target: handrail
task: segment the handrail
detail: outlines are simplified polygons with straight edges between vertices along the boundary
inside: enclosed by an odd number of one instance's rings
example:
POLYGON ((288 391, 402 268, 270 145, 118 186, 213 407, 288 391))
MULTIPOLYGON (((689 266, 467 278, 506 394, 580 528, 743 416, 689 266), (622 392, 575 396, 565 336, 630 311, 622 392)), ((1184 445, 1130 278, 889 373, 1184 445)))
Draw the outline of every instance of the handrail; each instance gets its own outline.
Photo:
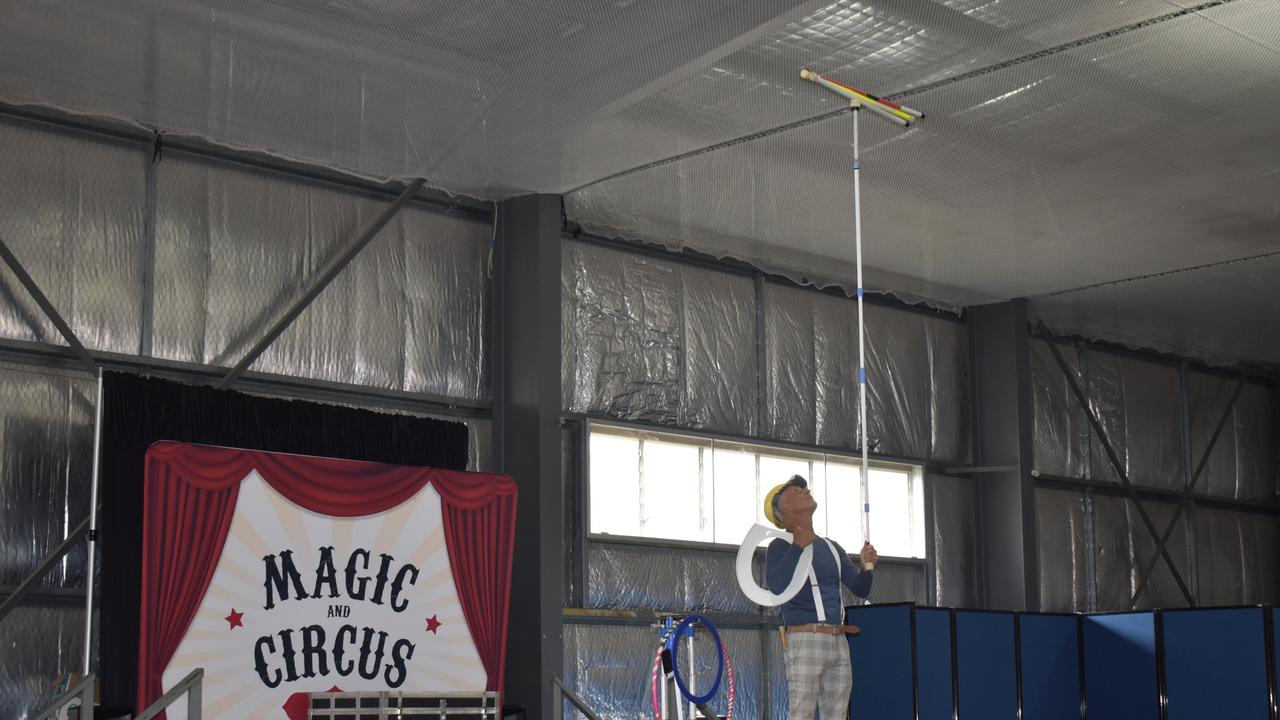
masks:
POLYGON ((204 674, 204 668, 197 668, 189 673, 185 678, 158 699, 135 719, 138 720, 150 720, 163 711, 185 692, 187 696, 187 719, 192 720, 200 720, 202 705, 202 678, 204 674))
POLYGON ((0 623, 16 607, 20 599, 28 593, 49 571, 56 564, 74 547, 79 543, 89 526, 89 518, 86 517, 82 523, 72 530, 60 545, 48 554, 39 566, 22 581, 17 588, 0 602, 0 623))
POLYGON ((81 720, 93 720, 94 700, 94 689, 96 681, 96 675, 90 674, 84 677, 66 693, 58 698, 36 716, 35 720, 46 720, 53 717, 65 705, 78 697, 81 701, 81 710, 80 714, 81 720))
POLYGON ((602 720, 575 692, 566 686, 558 676, 552 676, 553 690, 554 717, 563 719, 563 699, 567 698, 576 708, 590 720, 602 720))

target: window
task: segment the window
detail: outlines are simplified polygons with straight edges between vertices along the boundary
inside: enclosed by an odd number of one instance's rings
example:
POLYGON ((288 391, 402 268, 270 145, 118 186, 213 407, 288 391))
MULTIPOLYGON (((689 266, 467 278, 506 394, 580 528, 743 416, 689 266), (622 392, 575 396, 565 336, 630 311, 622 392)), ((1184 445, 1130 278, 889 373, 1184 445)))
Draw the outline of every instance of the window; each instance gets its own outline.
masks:
MULTIPOLYGON (((772 487, 798 473, 807 479, 819 506, 814 519, 815 531, 840 543, 848 551, 855 554, 863 543, 859 459, 852 456, 794 451, 759 445, 632 429, 593 422, 590 427, 590 533, 738 545, 753 523, 769 524, 763 513, 763 498, 772 487)), ((910 465, 873 462, 868 469, 871 538, 882 556, 925 558, 924 507, 921 469, 910 465)))

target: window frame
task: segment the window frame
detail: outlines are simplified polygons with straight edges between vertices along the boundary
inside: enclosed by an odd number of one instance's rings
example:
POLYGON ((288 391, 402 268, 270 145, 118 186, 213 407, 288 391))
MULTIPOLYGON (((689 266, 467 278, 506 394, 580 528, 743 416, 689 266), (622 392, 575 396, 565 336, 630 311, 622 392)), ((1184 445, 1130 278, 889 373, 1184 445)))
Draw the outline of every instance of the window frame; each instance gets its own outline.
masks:
MULTIPOLYGON (((762 439, 758 440, 676 428, 668 429, 609 419, 583 417, 581 427, 583 452, 579 475, 581 486, 579 497, 582 536, 585 541, 634 545, 708 550, 720 552, 736 551, 739 544, 710 541, 595 532, 591 531, 591 469, 590 448, 592 436, 597 433, 640 440, 640 476, 643 483, 643 441, 647 439, 676 444, 686 444, 713 451, 723 449, 754 453, 759 458, 760 453, 810 462, 834 459, 861 466, 861 454, 855 451, 781 443, 762 439)), ((920 557, 881 555, 881 560, 896 564, 927 567, 931 562, 929 504, 927 500, 927 466, 924 462, 874 455, 869 455, 868 468, 908 473, 909 479, 907 499, 911 508, 909 536, 914 535, 917 522, 921 527, 920 557), (916 490, 922 495, 921 512, 917 518, 914 510, 916 490)), ((714 516, 714 481, 707 490, 712 496, 710 516, 714 516)), ((704 460, 699 467, 700 479, 706 465, 704 460)))

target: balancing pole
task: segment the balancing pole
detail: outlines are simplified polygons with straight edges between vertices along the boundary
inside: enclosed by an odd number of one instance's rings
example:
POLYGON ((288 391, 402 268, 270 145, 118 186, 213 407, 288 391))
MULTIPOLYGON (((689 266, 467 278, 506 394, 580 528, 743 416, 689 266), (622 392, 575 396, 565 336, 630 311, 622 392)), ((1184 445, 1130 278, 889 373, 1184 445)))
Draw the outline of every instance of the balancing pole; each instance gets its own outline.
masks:
MULTIPOLYGON (((863 528, 864 542, 869 544, 870 526, 868 456, 866 399, 867 383, 865 359, 865 327, 863 301, 864 290, 863 285, 862 240, 860 200, 859 119, 862 104, 855 100, 853 104, 853 143, 854 159, 852 164, 854 184, 856 265, 858 332, 859 429, 861 452, 861 496, 863 508, 863 528)), ((874 563, 869 563, 864 566, 864 570, 874 570, 874 563)))

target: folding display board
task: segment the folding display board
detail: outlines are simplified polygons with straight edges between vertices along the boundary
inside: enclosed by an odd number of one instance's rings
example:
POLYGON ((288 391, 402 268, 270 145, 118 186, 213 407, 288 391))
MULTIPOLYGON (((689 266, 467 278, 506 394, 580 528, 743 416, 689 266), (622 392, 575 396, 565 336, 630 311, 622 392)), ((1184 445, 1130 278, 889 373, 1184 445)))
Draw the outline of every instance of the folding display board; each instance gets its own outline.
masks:
POLYGON ((1265 633, 1263 608, 1206 609, 1163 611, 1163 642, 1167 703, 1167 720, 1198 720, 1217 717, 1235 720, 1268 720, 1268 688, 1265 633))
POLYGON ((944 609, 916 608, 916 637, 917 685, 919 696, 919 720, 953 720, 953 678, 951 622, 951 611, 944 609))
POLYGON ((909 603, 889 605, 850 606, 846 610, 846 621, 863 629, 859 635, 849 637, 853 671, 854 685, 850 701, 855 717, 879 720, 913 720, 915 716, 912 646, 912 619, 915 608, 909 603))
POLYGON ((1137 612, 1084 616, 1085 692, 1089 720, 1157 720, 1159 707, 1155 625, 1154 613, 1137 612))
POLYGON ((1015 720, 1018 716, 1017 691, 1017 670, 1015 660, 1014 615, 1010 613, 971 611, 957 611, 954 617, 956 641, 956 668, 958 683, 958 720, 1015 720))
POLYGON ((1023 614, 1019 616, 1019 640, 1021 667, 1021 692, 1023 717, 1029 720, 1078 720, 1080 716, 1080 691, 1079 620, 1075 615, 1045 615, 1023 614))
POLYGON ((1235 720, 1275 720, 1275 694, 1280 678, 1275 659, 1280 650, 1275 631, 1280 609, 1263 607, 1181 609, 1087 615, 1019 613, 917 607, 904 603, 846 608, 847 621, 863 629, 850 643, 855 683, 850 703, 855 720, 1192 720, 1219 718, 1235 720))

